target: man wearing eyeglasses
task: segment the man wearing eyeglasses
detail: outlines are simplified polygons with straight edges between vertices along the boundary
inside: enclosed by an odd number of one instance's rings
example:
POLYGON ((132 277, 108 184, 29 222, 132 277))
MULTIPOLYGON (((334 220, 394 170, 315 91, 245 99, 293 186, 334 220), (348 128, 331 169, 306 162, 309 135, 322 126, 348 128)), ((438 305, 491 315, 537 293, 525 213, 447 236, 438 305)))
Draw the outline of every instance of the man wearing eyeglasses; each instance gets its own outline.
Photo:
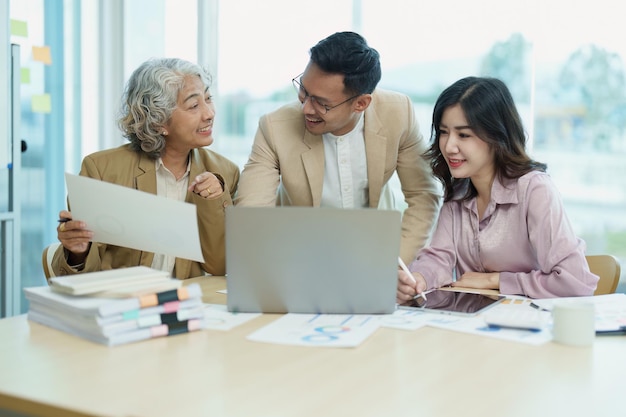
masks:
POLYGON ((426 243, 440 206, 440 193, 431 174, 428 163, 421 157, 427 146, 419 131, 412 104, 408 96, 375 88, 382 76, 378 52, 369 46, 364 38, 354 32, 338 32, 322 40, 310 50, 310 60, 304 72, 292 80, 300 100, 261 117, 249 159, 242 172, 235 204, 243 206, 306 206, 351 208, 382 207, 390 194, 387 184, 392 175, 397 172, 407 207, 403 214, 402 227, 401 258, 409 263, 417 251, 426 243))

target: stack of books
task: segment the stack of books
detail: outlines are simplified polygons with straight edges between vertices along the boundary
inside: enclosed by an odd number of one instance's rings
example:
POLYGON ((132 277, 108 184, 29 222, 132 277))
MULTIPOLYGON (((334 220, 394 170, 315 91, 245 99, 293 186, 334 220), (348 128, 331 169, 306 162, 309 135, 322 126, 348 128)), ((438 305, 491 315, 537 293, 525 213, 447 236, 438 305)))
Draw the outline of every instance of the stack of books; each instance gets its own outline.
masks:
POLYGON ((29 302, 28 319, 35 322, 105 345, 112 346, 158 337, 190 332, 202 328, 204 311, 201 289, 197 282, 183 287, 181 281, 170 277, 167 273, 144 267, 134 267, 121 269, 53 278, 50 286, 24 288, 25 296, 29 302))

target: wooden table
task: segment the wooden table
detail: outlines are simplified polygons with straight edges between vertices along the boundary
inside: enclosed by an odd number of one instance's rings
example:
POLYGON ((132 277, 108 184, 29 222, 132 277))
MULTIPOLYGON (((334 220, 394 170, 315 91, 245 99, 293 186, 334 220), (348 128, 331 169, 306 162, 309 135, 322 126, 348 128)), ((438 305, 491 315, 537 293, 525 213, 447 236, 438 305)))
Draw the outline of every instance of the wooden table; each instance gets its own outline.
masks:
MULTIPOLYGON (((623 396, 626 377, 626 338, 622 336, 598 337, 592 348, 574 348, 551 343, 534 346, 432 328, 409 331, 381 328, 358 348, 317 348, 275 345, 248 341, 245 336, 279 316, 265 315, 226 332, 208 330, 108 348, 29 321, 23 315, 0 320, 0 416, 3 409, 34 416, 204 417, 411 416, 505 416, 509 417, 526 416, 624 416, 626 412, 623 396)), ((201 283, 206 303, 225 303, 227 296, 214 292, 225 287, 224 277, 203 277, 188 281, 201 283)))

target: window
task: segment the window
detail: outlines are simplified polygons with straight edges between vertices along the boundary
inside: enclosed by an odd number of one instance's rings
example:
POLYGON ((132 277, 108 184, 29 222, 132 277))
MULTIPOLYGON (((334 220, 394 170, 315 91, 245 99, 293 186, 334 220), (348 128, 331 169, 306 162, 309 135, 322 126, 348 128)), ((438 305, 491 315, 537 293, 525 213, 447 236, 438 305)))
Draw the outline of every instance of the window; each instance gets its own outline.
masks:
MULTIPOLYGON (((575 229, 586 242, 588 254, 609 253, 621 258, 622 265, 626 265, 626 221, 623 215, 626 211, 626 166, 623 162, 626 151, 626 69, 624 65, 626 58, 626 46, 621 40, 623 36, 622 23, 614 3, 607 0, 601 0, 591 3, 578 2, 577 6, 560 7, 547 3, 542 5, 543 17, 539 22, 535 49, 536 63, 534 99, 535 138, 533 152, 536 158, 548 163, 548 170, 560 189, 570 219, 575 229)), ((621 291, 626 290, 623 267, 621 291)))
MULTIPOLYGON (((469 3, 462 0, 444 0, 437 2, 402 0, 319 0, 314 7, 287 0, 210 0, 137 0, 117 2, 29 0, 10 1, 10 18, 28 22, 29 36, 11 36, 11 42, 22 45, 22 66, 30 69, 29 84, 22 85, 22 133, 30 148, 23 154, 22 237, 22 285, 39 285, 43 278, 38 261, 43 246, 56 240, 55 223, 58 211, 65 206, 63 171, 77 173, 84 154, 125 143, 114 120, 123 84, 141 61, 153 56, 179 57, 195 61, 209 48, 199 36, 200 24, 217 28, 217 49, 208 52, 217 55, 212 89, 217 109, 215 141, 212 147, 244 168, 260 116, 296 98, 290 81, 306 67, 309 47, 335 31, 352 30, 360 32, 381 54, 384 75, 379 87, 402 91, 412 98, 424 137, 430 137, 430 121, 433 103, 443 88, 465 75, 489 75, 501 78, 510 86, 528 130, 531 155, 546 164, 559 189, 575 231, 587 242, 587 254, 608 253, 615 255, 626 265, 626 166, 622 161, 626 155, 626 45, 617 3, 611 0, 538 2, 513 3, 491 0, 469 3), (32 46, 51 46, 53 62, 51 66, 32 59, 32 46), (32 110, 31 100, 47 94, 53 99, 50 114, 32 110), (197 21, 202 8, 219 3, 216 18, 197 21), (103 57, 103 41, 118 37, 118 43, 103 57), (115 71, 109 71, 109 55, 120 61, 115 71), (111 98, 103 101, 101 85, 111 92, 111 98), (109 129, 96 129, 100 123, 111 124, 109 129)), ((626 292, 626 278, 619 289, 626 292)))
MULTIPOLYGON (((71 85, 72 77, 70 68, 65 68, 65 47, 73 44, 72 25, 63 25, 67 17, 63 8, 59 8, 44 0, 14 1, 10 2, 10 18, 15 22, 19 22, 20 30, 12 32, 11 43, 20 46, 20 102, 21 136, 27 146, 21 157, 21 170, 15 182, 20 189, 21 245, 20 275, 22 287, 45 284, 40 261, 43 247, 57 238, 54 229, 58 211, 65 206, 65 198, 63 194, 64 140, 73 141, 71 126, 65 124, 65 115, 74 103, 73 98, 65 93, 63 80, 71 85), (67 33, 67 41, 62 41, 67 33)), ((26 303, 19 287, 21 298, 21 310, 26 311, 26 303)))
POLYGON ((288 82, 303 70, 308 60, 308 49, 318 41, 336 31, 357 30, 380 52, 383 71, 380 87, 404 92, 413 99, 423 135, 429 139, 433 104, 443 88, 460 78, 469 75, 493 75, 506 82, 513 94, 529 135, 529 146, 532 157, 548 164, 548 170, 561 192, 568 215, 578 235, 587 242, 587 254, 608 253, 616 255, 626 264, 626 221, 622 215, 626 210, 626 166, 621 162, 626 154, 626 94, 624 61, 626 54, 619 14, 611 0, 601 0, 592 4, 579 2, 576 8, 565 2, 518 3, 484 0, 479 5, 459 0, 437 2, 390 0, 323 1, 314 8, 296 7, 287 0, 240 0, 236 2, 220 2, 219 23, 219 66, 216 79, 219 90, 216 140, 213 149, 223 153, 243 167, 247 159, 259 116, 297 98, 288 82), (241 36, 242 27, 252 36, 241 36))

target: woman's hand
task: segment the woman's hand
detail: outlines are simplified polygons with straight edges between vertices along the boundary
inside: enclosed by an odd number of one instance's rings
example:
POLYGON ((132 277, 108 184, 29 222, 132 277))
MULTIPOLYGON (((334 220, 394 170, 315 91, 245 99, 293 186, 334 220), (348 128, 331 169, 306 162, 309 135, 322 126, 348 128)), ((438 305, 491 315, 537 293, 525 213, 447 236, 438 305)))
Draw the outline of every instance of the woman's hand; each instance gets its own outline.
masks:
POLYGON ((465 272, 456 282, 452 282, 451 286, 456 287, 461 287, 477 289, 492 289, 499 290, 499 272, 482 273, 476 272, 465 272))
POLYGON ((223 192, 223 187, 221 182, 213 173, 205 172, 197 176, 196 176, 189 186, 187 190, 206 198, 215 198, 220 196, 223 192))
POLYGON ((81 221, 74 221, 70 212, 64 210, 59 212, 59 218, 60 222, 57 228, 57 235, 59 240, 63 246, 69 253, 68 264, 73 265, 83 263, 89 250, 93 236, 93 232, 87 229, 85 223, 81 221))
POLYGON ((427 284, 425 279, 419 272, 413 272, 411 276, 401 269, 398 270, 398 283, 396 301, 399 305, 411 300, 419 293, 424 292, 427 288, 427 284))

